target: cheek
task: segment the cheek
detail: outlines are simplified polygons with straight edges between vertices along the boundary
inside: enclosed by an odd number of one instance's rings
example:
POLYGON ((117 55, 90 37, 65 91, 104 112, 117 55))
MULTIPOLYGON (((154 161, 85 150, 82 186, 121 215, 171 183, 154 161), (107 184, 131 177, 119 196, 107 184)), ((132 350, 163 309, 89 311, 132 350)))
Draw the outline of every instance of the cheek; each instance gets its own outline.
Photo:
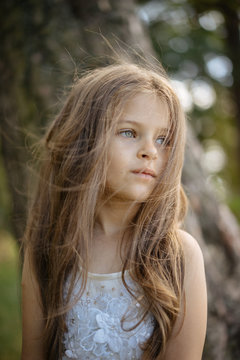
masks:
POLYGON ((163 167, 165 167, 168 161, 169 157, 169 150, 166 150, 163 155, 163 167))
POLYGON ((115 142, 113 142, 109 148, 108 155, 108 160, 109 166, 108 168, 114 170, 112 171, 120 173, 125 171, 124 170, 126 167, 128 163, 129 156, 129 152, 127 150, 126 146, 124 147, 121 143, 115 142))
POLYGON ((109 152, 108 160, 107 177, 107 182, 113 182, 115 183, 122 175, 124 171, 124 158, 121 153, 117 153, 115 149, 111 148, 111 152, 109 152))
POLYGON ((122 176, 124 173, 126 169, 126 160, 124 156, 121 156, 121 154, 116 155, 118 156, 112 156, 110 159, 108 168, 108 172, 109 176, 122 176))
POLYGON ((158 167, 159 172, 162 173, 162 170, 163 172, 167 164, 169 157, 169 152, 168 150, 164 150, 160 155, 158 167))

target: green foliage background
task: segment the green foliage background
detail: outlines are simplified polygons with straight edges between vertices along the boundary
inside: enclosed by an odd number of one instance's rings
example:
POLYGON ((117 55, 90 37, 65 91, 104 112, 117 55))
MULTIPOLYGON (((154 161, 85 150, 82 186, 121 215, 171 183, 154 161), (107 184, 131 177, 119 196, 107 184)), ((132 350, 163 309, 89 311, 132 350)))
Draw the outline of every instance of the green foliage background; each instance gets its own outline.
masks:
POLYGON ((20 358, 21 338, 21 328, 20 305, 20 278, 18 248, 15 240, 5 231, 0 231, 0 286, 1 290, 0 303, 0 347, 0 360, 16 360, 20 358))

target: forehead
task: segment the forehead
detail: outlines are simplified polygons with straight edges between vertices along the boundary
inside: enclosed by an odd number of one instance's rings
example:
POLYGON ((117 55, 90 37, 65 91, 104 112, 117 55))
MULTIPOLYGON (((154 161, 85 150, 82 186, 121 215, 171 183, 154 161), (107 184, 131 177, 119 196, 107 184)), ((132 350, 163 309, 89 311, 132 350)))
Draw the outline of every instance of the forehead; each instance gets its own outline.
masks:
POLYGON ((143 125, 151 126, 155 128, 169 128, 170 126, 169 111, 168 106, 166 100, 160 98, 157 94, 148 92, 144 93, 145 92, 134 95, 124 106, 122 115, 120 121, 131 121, 136 122, 143 125))

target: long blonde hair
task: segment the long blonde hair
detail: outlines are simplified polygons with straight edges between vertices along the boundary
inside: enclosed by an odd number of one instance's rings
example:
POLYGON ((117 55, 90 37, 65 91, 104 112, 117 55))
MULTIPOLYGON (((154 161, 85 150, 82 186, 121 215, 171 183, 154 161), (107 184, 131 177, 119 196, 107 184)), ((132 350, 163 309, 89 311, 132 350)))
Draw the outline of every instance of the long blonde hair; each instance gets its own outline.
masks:
POLYGON ((136 94, 145 91, 155 94, 168 105, 170 122, 169 139, 169 157, 164 170, 148 201, 142 203, 130 226, 130 231, 132 239, 125 257, 122 275, 123 282, 127 288, 124 276, 125 268, 130 265, 130 275, 142 290, 143 298, 141 302, 145 314, 151 311, 155 320, 154 332, 144 346, 143 359, 154 359, 163 353, 180 309, 183 292, 184 260, 182 248, 177 232, 178 227, 186 212, 186 200, 181 185, 181 174, 183 163, 185 139, 185 119, 183 111, 166 75, 163 71, 157 72, 138 65, 123 63, 110 65, 87 72, 75 82, 61 111, 49 128, 44 139, 44 159, 41 167, 39 185, 29 217, 25 235, 25 242, 31 255, 32 263, 40 289, 44 315, 46 320, 45 337, 46 358, 51 359, 59 359, 63 353, 62 336, 66 330, 65 315, 70 305, 71 292, 75 282, 81 274, 82 284, 81 295, 86 284, 88 265, 88 249, 92 238, 99 195, 104 191, 106 179, 108 145, 117 122, 127 101, 136 94), (71 282, 67 297, 63 296, 64 287, 70 274, 71 282))

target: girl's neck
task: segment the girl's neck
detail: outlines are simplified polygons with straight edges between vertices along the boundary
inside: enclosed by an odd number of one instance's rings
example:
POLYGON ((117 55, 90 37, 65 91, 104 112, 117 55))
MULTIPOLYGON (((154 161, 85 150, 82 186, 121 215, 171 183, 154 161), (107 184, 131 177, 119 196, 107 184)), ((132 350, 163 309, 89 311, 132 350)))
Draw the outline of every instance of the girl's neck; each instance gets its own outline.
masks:
POLYGON ((127 248, 126 246, 122 247, 120 246, 123 239, 128 242, 129 232, 127 231, 130 223, 137 211, 139 206, 133 206, 133 204, 124 204, 122 201, 110 201, 99 204, 94 228, 93 241, 89 254, 89 258, 88 271, 95 273, 110 273, 122 271, 123 263, 127 248))
POLYGON ((112 200, 107 202, 103 203, 98 207, 96 221, 95 231, 99 234, 106 238, 111 238, 122 237, 123 234, 127 229, 131 221, 134 217, 139 207, 139 204, 127 203, 117 200, 112 200))

